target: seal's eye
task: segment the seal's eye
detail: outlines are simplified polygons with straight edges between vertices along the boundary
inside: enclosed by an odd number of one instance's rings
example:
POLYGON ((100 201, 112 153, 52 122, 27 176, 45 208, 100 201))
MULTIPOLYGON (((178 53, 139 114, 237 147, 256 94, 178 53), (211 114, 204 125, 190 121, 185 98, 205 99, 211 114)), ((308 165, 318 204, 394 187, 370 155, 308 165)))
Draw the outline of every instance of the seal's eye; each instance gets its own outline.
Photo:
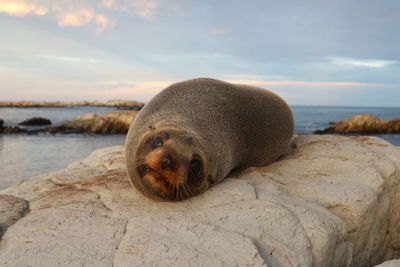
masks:
POLYGON ((160 137, 156 137, 156 138, 150 140, 150 145, 152 149, 156 149, 156 148, 161 146, 163 145, 163 141, 160 137))
POLYGON ((195 158, 196 159, 192 159, 189 164, 189 173, 191 177, 191 175, 195 175, 200 171, 201 167, 201 163, 200 160, 195 158))

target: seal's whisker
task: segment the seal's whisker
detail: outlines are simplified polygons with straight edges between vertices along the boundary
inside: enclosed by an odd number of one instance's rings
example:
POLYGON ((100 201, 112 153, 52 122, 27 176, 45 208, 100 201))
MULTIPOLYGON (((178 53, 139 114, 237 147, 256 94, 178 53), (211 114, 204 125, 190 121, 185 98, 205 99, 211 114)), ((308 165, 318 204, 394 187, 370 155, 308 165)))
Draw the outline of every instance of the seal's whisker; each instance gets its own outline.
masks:
POLYGON ((180 194, 180 200, 184 199, 184 195, 182 189, 182 188, 183 187, 179 186, 178 187, 180 194))
POLYGON ((172 191, 175 193, 175 196, 173 197, 178 198, 178 191, 176 185, 173 185, 171 184, 172 191))
POLYGON ((185 187, 183 185, 179 185, 179 187, 181 191, 183 196, 186 196, 187 193, 185 187))
POLYGON ((187 185, 188 184, 183 183, 181 186, 185 194, 185 197, 189 197, 190 195, 190 190, 187 185))
POLYGON ((176 187, 178 195, 177 193, 177 199, 181 199, 181 192, 179 187, 178 186, 176 187))
POLYGON ((179 185, 177 185, 178 191, 179 189, 179 194, 180 200, 182 200, 184 196, 183 197, 182 187, 179 185))
POLYGON ((187 191, 189 196, 192 195, 192 192, 189 186, 185 181, 183 184, 183 185, 187 191))

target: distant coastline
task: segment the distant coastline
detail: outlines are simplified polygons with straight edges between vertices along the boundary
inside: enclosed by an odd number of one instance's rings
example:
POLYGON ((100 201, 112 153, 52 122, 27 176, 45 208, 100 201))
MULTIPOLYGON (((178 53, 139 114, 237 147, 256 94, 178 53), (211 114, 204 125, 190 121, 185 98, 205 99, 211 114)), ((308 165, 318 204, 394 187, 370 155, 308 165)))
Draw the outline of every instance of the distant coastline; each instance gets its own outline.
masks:
POLYGON ((0 107, 19 107, 23 108, 44 107, 63 107, 82 106, 105 107, 115 107, 131 109, 135 109, 140 110, 144 105, 144 103, 133 100, 116 100, 100 101, 94 100, 96 101, 75 101, 67 102, 57 101, 51 102, 41 101, 35 102, 37 101, 14 101, 16 102, 8 101, 0 101, 0 107))

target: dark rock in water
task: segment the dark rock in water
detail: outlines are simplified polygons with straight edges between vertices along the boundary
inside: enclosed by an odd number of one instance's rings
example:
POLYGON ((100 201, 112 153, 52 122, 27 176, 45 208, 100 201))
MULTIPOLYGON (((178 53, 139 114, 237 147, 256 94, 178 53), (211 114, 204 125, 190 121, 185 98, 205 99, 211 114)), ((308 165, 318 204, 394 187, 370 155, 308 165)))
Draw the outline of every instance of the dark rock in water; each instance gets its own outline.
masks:
POLYGON ((400 119, 388 120, 382 120, 375 116, 368 114, 362 114, 353 116, 345 120, 334 123, 331 127, 321 130, 314 131, 314 134, 376 134, 396 134, 400 133, 400 119))
POLYGON ((331 127, 327 128, 323 130, 317 130, 312 133, 316 134, 331 134, 335 133, 335 129, 334 127, 331 127))
POLYGON ((4 121, 3 119, 0 119, 0 128, 3 127, 4 121))
POLYGON ((51 121, 45 118, 39 117, 35 117, 23 121, 18 124, 21 125, 30 126, 37 125, 51 125, 51 121))
POLYGON ((60 134, 70 134, 83 133, 87 132, 83 129, 78 127, 74 127, 65 125, 61 124, 63 125, 60 125, 44 129, 43 132, 53 134, 59 133, 60 134))
POLYGON ((8 126, 10 127, 5 126, 7 127, 0 127, 0 133, 7 134, 15 134, 26 133, 29 132, 25 129, 23 129, 18 127, 8 126))
POLYGON ((128 107, 130 106, 127 106, 123 107, 117 107, 118 110, 134 110, 138 111, 142 109, 142 106, 136 106, 128 107))

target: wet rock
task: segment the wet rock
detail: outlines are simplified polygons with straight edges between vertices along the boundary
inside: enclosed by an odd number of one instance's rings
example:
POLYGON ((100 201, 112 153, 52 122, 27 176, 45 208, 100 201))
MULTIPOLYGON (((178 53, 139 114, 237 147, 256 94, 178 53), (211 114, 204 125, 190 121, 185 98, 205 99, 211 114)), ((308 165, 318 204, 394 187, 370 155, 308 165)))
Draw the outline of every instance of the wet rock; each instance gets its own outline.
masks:
POLYGON ((400 119, 388 120, 382 120, 375 116, 368 114, 362 114, 353 116, 345 120, 334 123, 332 126, 323 130, 318 130, 313 133, 317 134, 373 134, 393 134, 400 133, 400 119))
POLYGON ((40 117, 32 117, 34 118, 27 119, 19 123, 19 125, 30 126, 48 125, 51 125, 51 121, 48 119, 40 117))
POLYGON ((34 131, 36 133, 42 132, 46 133, 55 134, 79 134, 87 132, 83 129, 75 126, 69 125, 63 123, 62 125, 58 125, 53 127, 50 127, 45 129, 34 131))
POLYGON ((0 133, 5 134, 15 134, 28 133, 28 130, 24 129, 14 126, 7 126, 5 127, 0 127, 0 133))

